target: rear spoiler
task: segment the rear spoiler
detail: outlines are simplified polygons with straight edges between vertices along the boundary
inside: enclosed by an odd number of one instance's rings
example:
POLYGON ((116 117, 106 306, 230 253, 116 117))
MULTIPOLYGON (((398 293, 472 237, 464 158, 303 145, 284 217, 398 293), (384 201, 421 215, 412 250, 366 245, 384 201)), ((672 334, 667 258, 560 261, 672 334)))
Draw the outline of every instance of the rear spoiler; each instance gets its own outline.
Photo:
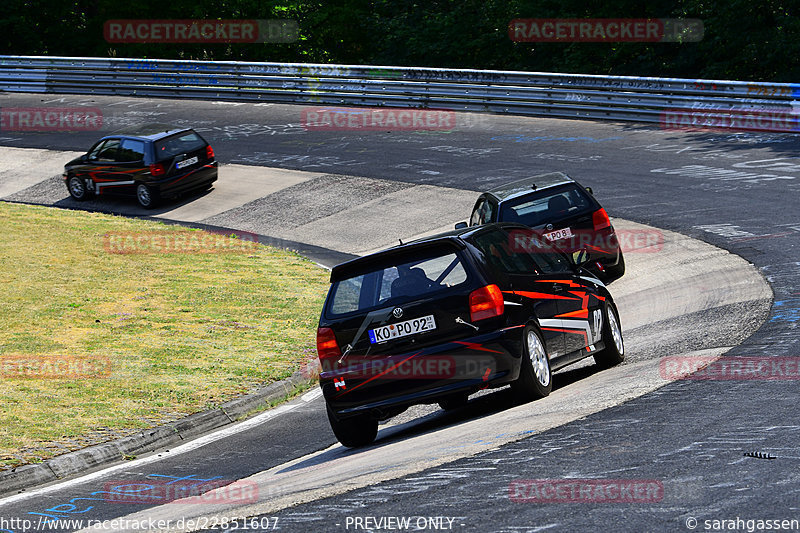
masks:
POLYGON ((442 250, 446 253, 462 250, 467 246, 463 241, 454 237, 446 237, 433 240, 420 241, 395 247, 362 257, 356 258, 333 267, 330 278, 331 283, 350 278, 383 268, 433 255, 436 250, 442 250))

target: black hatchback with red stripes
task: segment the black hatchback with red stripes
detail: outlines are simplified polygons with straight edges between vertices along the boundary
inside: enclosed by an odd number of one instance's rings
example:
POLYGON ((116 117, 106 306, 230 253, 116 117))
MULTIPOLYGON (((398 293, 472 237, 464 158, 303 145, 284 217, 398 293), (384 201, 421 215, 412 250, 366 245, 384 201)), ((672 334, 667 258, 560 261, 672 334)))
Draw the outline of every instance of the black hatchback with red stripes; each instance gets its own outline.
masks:
POLYGON ((155 207, 163 197, 175 197, 187 192, 208 189, 217 180, 218 166, 213 149, 205 139, 192 129, 178 128, 157 124, 149 124, 122 130, 98 140, 87 153, 67 163, 64 170, 63 179, 72 198, 81 202, 93 196, 108 195, 135 196, 141 206, 148 209, 155 207))
POLYGON ((624 360, 624 347, 618 311, 605 284, 581 266, 589 257, 584 250, 569 256, 528 226, 511 223, 497 223, 457 230, 425 238, 343 263, 333 268, 330 287, 320 319, 317 337, 321 384, 333 433, 344 446, 355 447, 371 443, 377 436, 378 423, 416 404, 437 404, 448 410, 467 404, 469 395, 487 388, 510 385, 517 400, 523 402, 547 396, 552 388, 552 372, 590 356, 602 367, 614 366, 624 360))
POLYGON ((607 212, 597 201, 591 188, 583 186, 562 172, 553 172, 515 181, 498 186, 480 195, 476 202, 468 222, 461 222, 458 227, 473 226, 494 222, 513 222, 523 224, 538 230, 542 238, 555 244, 568 253, 582 249, 589 254, 585 267, 606 283, 611 283, 625 274, 625 262, 618 237, 607 212))

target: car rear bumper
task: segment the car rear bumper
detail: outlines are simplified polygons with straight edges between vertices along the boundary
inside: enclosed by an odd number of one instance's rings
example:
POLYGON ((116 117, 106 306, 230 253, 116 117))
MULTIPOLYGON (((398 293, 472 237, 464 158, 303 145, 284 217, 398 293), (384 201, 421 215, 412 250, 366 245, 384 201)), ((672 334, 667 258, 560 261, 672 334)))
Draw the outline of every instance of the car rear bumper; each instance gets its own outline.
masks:
POLYGON ((618 248, 617 250, 611 253, 589 253, 589 259, 592 263, 596 261, 601 263, 605 268, 615 266, 619 263, 620 257, 620 252, 618 248))
POLYGON ((326 400, 336 416, 344 418, 369 412, 376 418, 383 418, 384 414, 418 404, 435 403, 441 399, 457 393, 471 393, 486 388, 509 383, 519 376, 522 336, 518 327, 511 327, 426 348, 422 350, 398 355, 363 358, 350 361, 346 358, 341 366, 328 370, 324 369, 320 376, 320 385, 326 400))
POLYGON ((218 179, 218 163, 214 161, 177 176, 171 176, 167 179, 153 182, 152 186, 158 189, 162 196, 169 196, 195 189, 206 187, 218 179))

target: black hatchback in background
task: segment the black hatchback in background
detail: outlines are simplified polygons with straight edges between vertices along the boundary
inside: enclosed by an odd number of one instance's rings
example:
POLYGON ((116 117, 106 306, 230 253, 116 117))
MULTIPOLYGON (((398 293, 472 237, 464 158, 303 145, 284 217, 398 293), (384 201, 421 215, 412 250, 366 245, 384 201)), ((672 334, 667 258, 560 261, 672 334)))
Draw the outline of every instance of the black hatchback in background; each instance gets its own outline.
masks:
POLYGON ((330 287, 319 322, 317 348, 321 366, 320 381, 331 426, 338 440, 346 446, 361 446, 375 439, 379 420, 390 418, 414 404, 437 403, 446 410, 466 403, 468 396, 478 390, 510 384, 517 400, 526 401, 548 395, 552 387, 551 372, 592 355, 602 367, 622 362, 624 350, 618 313, 605 284, 574 264, 562 251, 541 240, 535 231, 522 225, 502 223, 457 230, 405 244, 333 267, 330 287))
POLYGON ((584 249, 590 255, 586 267, 606 282, 612 282, 625 274, 625 262, 615 230, 607 213, 594 197, 592 192, 562 172, 553 172, 519 180, 499 186, 480 195, 473 209, 468 225, 473 226, 494 222, 517 222, 538 230, 542 237, 557 244, 569 253, 584 249))
POLYGON ((218 167, 213 148, 193 129, 178 129, 156 124, 121 131, 102 138, 85 154, 67 163, 63 175, 63 179, 72 198, 81 201, 95 195, 112 195, 135 196, 142 207, 152 209, 163 197, 174 197, 189 191, 208 189, 217 178, 218 167))

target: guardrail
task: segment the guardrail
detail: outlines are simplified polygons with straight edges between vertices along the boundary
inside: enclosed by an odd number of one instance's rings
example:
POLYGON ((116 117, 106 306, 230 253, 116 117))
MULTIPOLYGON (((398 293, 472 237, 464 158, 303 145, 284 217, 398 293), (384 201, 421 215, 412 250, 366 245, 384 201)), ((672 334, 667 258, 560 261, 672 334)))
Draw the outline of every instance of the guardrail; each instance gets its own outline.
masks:
POLYGON ((85 58, 34 56, 0 56, 0 91, 15 92, 137 96, 255 101, 280 103, 427 108, 572 118, 630 121, 688 126, 779 131, 798 131, 796 116, 800 111, 800 84, 546 73, 533 72, 342 65, 85 58), (686 123, 688 117, 697 124, 686 123))

